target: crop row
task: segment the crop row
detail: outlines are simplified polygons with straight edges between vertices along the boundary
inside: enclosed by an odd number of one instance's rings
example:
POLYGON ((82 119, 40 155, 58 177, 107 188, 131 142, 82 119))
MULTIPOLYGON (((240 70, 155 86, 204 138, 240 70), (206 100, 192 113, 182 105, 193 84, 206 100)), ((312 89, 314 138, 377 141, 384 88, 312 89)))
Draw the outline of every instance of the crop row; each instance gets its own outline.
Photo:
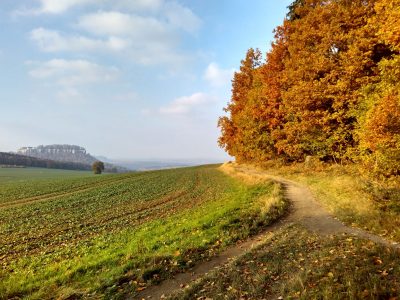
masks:
POLYGON ((133 175, 129 174, 118 175, 110 174, 110 175, 76 178, 35 179, 27 180, 5 182, 1 183, 0 196, 0 205, 21 200, 30 199, 35 200, 35 198, 55 196, 64 193, 87 188, 96 185, 100 185, 124 179, 133 175))
POLYGON ((210 196, 214 196, 218 184, 210 180, 206 171, 192 172, 186 172, 182 171, 156 172, 142 173, 142 176, 133 175, 121 181, 105 182, 93 189, 75 193, 44 202, 33 203, 29 205, 0 210, 0 238, 2 242, 0 246, 0 261, 5 265, 10 261, 16 258, 44 252, 53 252, 60 248, 70 247, 99 235, 112 233, 153 220, 196 205, 200 202, 209 200, 210 196), (213 193, 207 192, 214 183, 213 193))
MULTIPOLYGON (((271 184, 252 186, 246 185, 225 175, 214 166, 200 167, 114 176, 123 179, 93 184, 94 188, 67 193, 42 201, 35 201, 28 204, 0 209, 0 299, 26 298, 33 299, 111 298, 122 291, 134 296, 137 290, 154 279, 158 280, 211 255, 221 247, 256 232, 259 228, 278 216, 274 208, 270 217, 261 213, 259 198, 272 192, 271 184)), ((82 178, 82 185, 88 179, 82 178)))

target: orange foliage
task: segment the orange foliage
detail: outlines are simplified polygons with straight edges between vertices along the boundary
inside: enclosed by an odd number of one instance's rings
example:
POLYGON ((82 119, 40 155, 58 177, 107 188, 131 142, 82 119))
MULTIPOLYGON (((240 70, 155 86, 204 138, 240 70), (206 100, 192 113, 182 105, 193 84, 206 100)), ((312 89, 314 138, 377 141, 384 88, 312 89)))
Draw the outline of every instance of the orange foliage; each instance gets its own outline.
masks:
POLYGON ((400 17, 400 0, 378 0, 375 5, 376 15, 372 16, 369 21, 369 26, 377 32, 378 43, 375 49, 379 49, 382 58, 378 64, 379 70, 379 76, 377 82, 366 87, 363 102, 364 107, 359 116, 359 137, 362 162, 377 173, 385 176, 400 175, 400 59, 400 24, 398 20, 400 17))
POLYGON ((301 17, 291 22, 290 30, 287 38, 289 42, 289 59, 286 59, 283 80, 286 88, 282 93, 287 121, 284 125, 284 138, 277 142, 277 147, 289 155, 292 159, 301 160, 307 155, 313 155, 326 159, 340 159, 346 156, 348 149, 355 146, 354 138, 352 132, 356 122, 353 112, 358 103, 360 87, 374 81, 374 68, 376 64, 373 60, 374 33, 365 26, 367 18, 372 12, 373 4, 361 5, 366 1, 329 1, 304 1, 304 5, 299 8, 301 17))
POLYGON ((377 105, 370 110, 369 117, 365 125, 365 140, 364 142, 370 150, 375 151, 382 148, 388 148, 395 149, 399 147, 400 129, 400 99, 398 93, 393 93, 381 99, 377 105))
POLYGON ((219 140, 219 145, 225 149, 230 155, 234 156, 239 160, 244 160, 248 159, 247 152, 244 150, 246 142, 246 135, 250 129, 247 125, 248 118, 250 118, 248 106, 249 100, 249 94, 253 86, 255 71, 261 64, 261 54, 259 50, 249 49, 245 58, 241 63, 240 71, 235 73, 232 83, 232 94, 231 101, 225 111, 231 115, 228 117, 221 117, 217 125, 221 128, 222 134, 219 140))
POLYGON ((376 2, 375 9, 377 14, 375 20, 374 18, 373 26, 375 25, 378 30, 378 35, 383 41, 392 46, 395 50, 399 51, 400 49, 400 0, 381 0, 376 2))
POLYGON ((353 160, 361 153, 378 151, 374 145, 386 144, 385 151, 381 150, 380 155, 392 155, 390 150, 398 147, 399 128, 396 119, 400 120, 399 96, 394 92, 400 90, 398 82, 400 65, 400 0, 336 0, 332 1, 316 0, 295 0, 289 8, 288 19, 276 29, 275 41, 267 54, 265 63, 261 64, 259 52, 250 49, 233 81, 232 99, 226 110, 229 114, 218 121, 223 133, 218 143, 239 161, 259 161, 280 158, 290 161, 301 161, 309 154, 324 160, 353 160))

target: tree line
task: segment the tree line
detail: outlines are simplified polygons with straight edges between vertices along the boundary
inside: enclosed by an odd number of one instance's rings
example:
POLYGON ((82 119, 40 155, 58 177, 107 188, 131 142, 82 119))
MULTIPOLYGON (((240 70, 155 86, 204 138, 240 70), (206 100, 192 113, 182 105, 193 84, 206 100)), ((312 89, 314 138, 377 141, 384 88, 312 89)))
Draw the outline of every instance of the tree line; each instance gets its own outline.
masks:
POLYGON ((77 163, 73 162, 63 162, 44 159, 9 153, 0 152, 0 165, 13 166, 35 167, 44 168, 55 169, 78 170, 91 170, 92 166, 88 164, 77 163))
POLYGON ((225 110, 227 114, 219 119, 221 134, 218 144, 239 162, 262 162, 268 160, 282 160, 286 162, 304 161, 307 156, 313 156, 327 162, 354 162, 362 164, 365 168, 386 176, 400 175, 400 21, 400 0, 296 0, 288 7, 289 11, 283 23, 275 29, 275 38, 264 60, 259 49, 249 49, 232 81, 232 97, 225 110))

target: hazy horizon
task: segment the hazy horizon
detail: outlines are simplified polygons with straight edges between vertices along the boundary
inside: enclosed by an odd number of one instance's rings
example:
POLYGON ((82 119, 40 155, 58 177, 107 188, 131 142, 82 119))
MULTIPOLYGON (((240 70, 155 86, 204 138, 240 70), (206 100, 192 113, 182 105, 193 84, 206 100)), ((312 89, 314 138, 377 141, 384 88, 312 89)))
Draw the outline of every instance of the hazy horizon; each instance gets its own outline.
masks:
MULTIPOLYGON (((156 157, 110 157, 106 155, 93 153, 89 151, 86 147, 82 147, 87 151, 87 153, 99 159, 100 160, 104 159, 106 161, 118 163, 116 162, 123 162, 127 163, 134 162, 153 162, 174 163, 172 162, 179 163, 215 163, 222 162, 233 159, 233 158, 227 155, 225 158, 200 157, 187 157, 189 158, 181 157, 168 157, 168 158, 160 156, 156 157)), ((51 144, 47 145, 27 145, 23 147, 33 147, 35 148, 39 146, 60 145, 65 145, 63 144, 51 144)), ((21 147, 20 148, 8 151, 3 152, 17 153, 21 147)), ((80 145, 71 145, 74 146, 82 146, 80 145)))
POLYGON ((229 160, 229 156, 217 145, 218 134, 217 121, 230 97, 231 79, 249 47, 260 48, 264 54, 273 38, 273 29, 282 22, 291 1, 252 1, 251 5, 238 1, 177 1, 161 0, 119 1, 67 0, 63 1, 39 0, 29 2, 5 0, 0 5, 0 25, 6 29, 0 38, 0 97, 2 112, 0 123, 0 152, 16 151, 19 147, 52 144, 74 144, 84 147, 92 154, 120 160, 229 160))

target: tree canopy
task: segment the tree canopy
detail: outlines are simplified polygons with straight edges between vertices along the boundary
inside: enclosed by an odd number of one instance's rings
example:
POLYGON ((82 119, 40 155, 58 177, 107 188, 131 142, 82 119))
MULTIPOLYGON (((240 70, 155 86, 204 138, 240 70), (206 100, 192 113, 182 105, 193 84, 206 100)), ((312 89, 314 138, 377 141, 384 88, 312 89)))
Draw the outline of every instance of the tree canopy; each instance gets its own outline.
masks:
POLYGON ((335 162, 342 161, 361 162, 364 166, 387 176, 400 175, 400 22, 400 0, 335 0, 331 1, 313 0, 296 0, 289 7, 289 12, 282 25, 276 28, 274 40, 264 62, 258 50, 250 49, 233 79, 231 100, 226 109, 227 115, 220 118, 219 125, 222 133, 218 144, 239 161, 258 162, 273 159, 281 159, 287 161, 303 161, 309 154, 322 160, 335 162))
POLYGON ((100 174, 103 172, 105 168, 104 163, 100 161, 97 161, 92 164, 92 169, 95 175, 96 174, 100 174))

